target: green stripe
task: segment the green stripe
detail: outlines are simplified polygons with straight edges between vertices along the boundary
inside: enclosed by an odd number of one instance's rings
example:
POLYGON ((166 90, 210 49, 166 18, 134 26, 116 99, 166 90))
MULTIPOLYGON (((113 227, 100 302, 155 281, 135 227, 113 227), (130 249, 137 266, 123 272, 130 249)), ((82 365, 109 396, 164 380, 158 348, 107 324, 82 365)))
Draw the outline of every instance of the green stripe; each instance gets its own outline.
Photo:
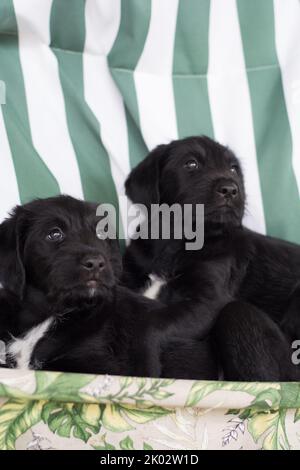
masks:
POLYGON ((133 73, 143 50, 149 27, 151 12, 151 0, 127 0, 121 2, 121 19, 118 34, 111 50, 108 56, 108 61, 112 75, 123 97, 126 112, 126 116, 128 131, 130 161, 131 167, 135 166, 144 158, 148 151, 140 131, 140 123, 138 106, 133 73))
POLYGON ((238 8, 251 100, 259 170, 267 230, 269 234, 293 241, 300 241, 300 215, 299 194, 292 166, 292 140, 284 97, 281 73, 276 53, 275 40, 273 4, 272 0, 238 0, 238 8))
POLYGON ((51 47, 58 61, 60 79, 65 102, 66 115, 70 135, 77 158, 85 199, 94 201, 109 202, 118 206, 114 183, 112 177, 108 155, 100 140, 99 124, 97 120, 84 99, 83 66, 83 53, 85 38, 85 0, 77 0, 71 8, 69 0, 53 0, 50 23, 51 41, 51 47))
POLYGON ((21 202, 24 203, 36 197, 45 197, 55 195, 59 193, 59 187, 56 180, 33 147, 26 100, 23 76, 20 61, 18 47, 18 37, 17 24, 13 5, 11 0, 2 0, 1 5, 0 28, 1 33, 0 50, 0 79, 4 81, 6 85, 6 104, 2 106, 2 110, 16 174, 21 202))
POLYGON ((207 81, 208 57, 208 37, 210 0, 180 0, 179 4, 176 30, 174 54, 173 67, 173 83, 176 108, 178 132, 180 139, 189 135, 195 135, 204 134, 213 137, 213 129, 209 101, 207 81))

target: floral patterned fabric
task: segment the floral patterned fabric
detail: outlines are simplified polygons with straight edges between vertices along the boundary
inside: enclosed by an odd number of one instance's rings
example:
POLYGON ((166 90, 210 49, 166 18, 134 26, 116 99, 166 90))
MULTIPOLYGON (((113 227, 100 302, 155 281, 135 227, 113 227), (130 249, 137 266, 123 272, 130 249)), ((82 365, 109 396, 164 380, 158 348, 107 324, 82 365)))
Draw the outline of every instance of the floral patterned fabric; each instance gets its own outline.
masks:
POLYGON ((234 449, 300 449, 300 383, 256 383, 216 382, 86 375, 51 372, 40 372, 0 369, 0 450, 24 449, 31 450, 61 449, 104 450, 120 449, 127 450, 142 449, 171 450, 234 449))
MULTIPOLYGON (((233 148, 244 162, 248 200, 247 225, 259 231, 300 243, 300 167, 298 163, 300 116, 299 36, 300 2, 296 0, 185 1, 107 0, 73 2, 70 11, 70 1, 2 0, 0 4, 0 221, 16 203, 23 203, 33 198, 65 193, 81 198, 118 204, 118 195, 123 193, 124 182, 129 172, 155 145, 191 135, 206 134, 233 148)), ((293 449, 300 449, 300 384, 206 382, 83 375, 0 369, 0 449, 293 449)))

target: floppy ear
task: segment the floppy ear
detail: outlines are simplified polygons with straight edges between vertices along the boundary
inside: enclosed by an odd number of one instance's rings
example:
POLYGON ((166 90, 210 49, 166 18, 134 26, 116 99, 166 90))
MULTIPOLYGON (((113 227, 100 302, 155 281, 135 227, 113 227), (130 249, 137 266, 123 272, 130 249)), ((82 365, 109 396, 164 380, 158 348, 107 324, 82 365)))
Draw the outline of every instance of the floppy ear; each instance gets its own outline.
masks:
POLYGON ((145 159, 134 168, 127 179, 125 184, 126 194, 133 203, 144 204, 147 208, 152 204, 158 204, 160 201, 160 173, 162 164, 162 160, 166 153, 167 145, 160 145, 151 151, 145 159))
POLYGON ((22 208, 18 206, 13 210, 11 217, 5 220, 0 225, 0 282, 3 287, 16 294, 22 299, 24 292, 26 280, 25 277, 25 271, 22 259, 21 246, 22 245, 21 234, 23 225, 22 208))

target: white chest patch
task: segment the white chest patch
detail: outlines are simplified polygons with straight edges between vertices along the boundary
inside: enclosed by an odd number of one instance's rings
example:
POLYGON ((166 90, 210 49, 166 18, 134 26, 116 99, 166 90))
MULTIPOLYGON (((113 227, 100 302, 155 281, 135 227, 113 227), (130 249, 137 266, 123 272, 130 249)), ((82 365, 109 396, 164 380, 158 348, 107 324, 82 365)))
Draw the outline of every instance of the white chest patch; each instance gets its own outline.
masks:
POLYGON ((23 337, 19 338, 15 338, 8 344, 7 351, 10 357, 16 361, 16 368, 21 369, 29 369, 32 353, 37 343, 45 334, 49 328, 53 321, 53 317, 50 317, 43 322, 28 331, 23 337))
POLYGON ((150 299, 157 299, 160 293, 161 288, 166 284, 166 280, 163 279, 153 274, 150 274, 149 277, 151 281, 143 293, 143 297, 144 296, 150 299))

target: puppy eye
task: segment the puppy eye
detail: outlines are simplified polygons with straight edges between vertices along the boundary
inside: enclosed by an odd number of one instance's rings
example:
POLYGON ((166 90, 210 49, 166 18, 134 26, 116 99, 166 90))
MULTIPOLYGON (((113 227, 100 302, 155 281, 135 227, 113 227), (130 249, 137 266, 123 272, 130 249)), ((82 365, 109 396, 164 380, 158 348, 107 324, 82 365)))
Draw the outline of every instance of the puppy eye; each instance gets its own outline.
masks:
POLYGON ((51 229, 49 233, 47 235, 46 239, 52 242, 58 242, 63 240, 64 239, 64 235, 61 229, 56 227, 56 228, 51 229))
POLYGON ((231 166, 230 171, 233 173, 237 174, 239 169, 238 165, 234 164, 232 165, 231 166))
POLYGON ((199 164, 197 160, 195 159, 191 159, 187 161, 184 165, 184 167, 190 170, 194 170, 199 168, 199 164))

